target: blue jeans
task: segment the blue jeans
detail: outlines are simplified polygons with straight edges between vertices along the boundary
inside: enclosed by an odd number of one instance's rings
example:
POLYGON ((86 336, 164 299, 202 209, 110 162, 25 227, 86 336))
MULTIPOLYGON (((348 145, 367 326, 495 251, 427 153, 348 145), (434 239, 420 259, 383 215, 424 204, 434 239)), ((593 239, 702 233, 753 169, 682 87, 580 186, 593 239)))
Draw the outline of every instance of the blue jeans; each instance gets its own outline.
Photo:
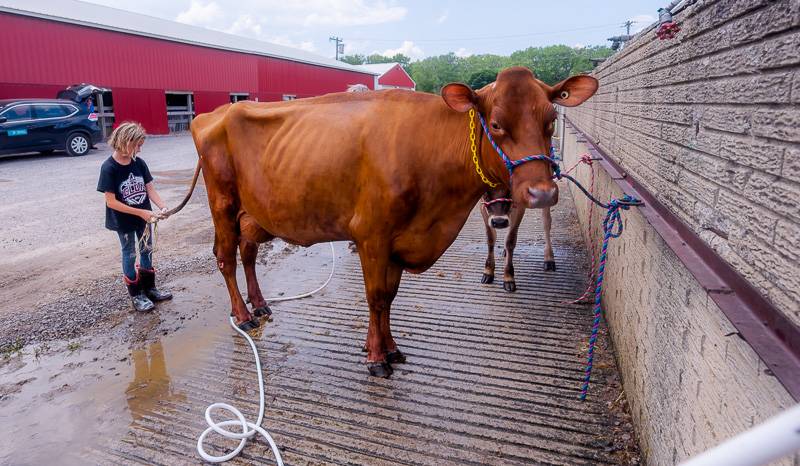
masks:
MULTIPOLYGON (((135 266, 137 251, 137 244, 142 236, 145 228, 152 228, 149 224, 139 230, 126 232, 118 232, 121 245, 122 267, 124 275, 131 281, 136 281, 137 277, 137 272, 135 266)), ((147 245, 143 251, 139 251, 139 267, 146 269, 152 269, 152 236, 148 237, 147 245)))

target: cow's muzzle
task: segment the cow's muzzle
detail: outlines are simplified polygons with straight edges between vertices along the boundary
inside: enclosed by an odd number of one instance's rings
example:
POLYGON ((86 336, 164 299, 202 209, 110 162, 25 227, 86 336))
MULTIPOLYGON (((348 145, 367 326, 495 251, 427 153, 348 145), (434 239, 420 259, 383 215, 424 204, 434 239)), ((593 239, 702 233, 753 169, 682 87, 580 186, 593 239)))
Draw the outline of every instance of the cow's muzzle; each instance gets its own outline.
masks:
POLYGON ((508 217, 504 216, 492 216, 490 219, 490 224, 492 228, 499 229, 503 229, 509 227, 509 222, 508 217))

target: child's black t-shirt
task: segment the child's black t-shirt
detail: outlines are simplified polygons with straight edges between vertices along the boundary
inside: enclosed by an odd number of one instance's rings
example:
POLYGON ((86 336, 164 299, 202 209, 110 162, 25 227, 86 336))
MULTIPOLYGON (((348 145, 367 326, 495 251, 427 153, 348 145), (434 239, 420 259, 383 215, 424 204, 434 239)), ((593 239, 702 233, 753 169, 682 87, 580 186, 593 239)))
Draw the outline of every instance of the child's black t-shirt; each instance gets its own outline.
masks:
MULTIPOLYGON (((123 203, 135 208, 150 210, 151 204, 146 190, 145 185, 153 180, 149 170, 143 159, 137 158, 127 165, 122 165, 110 156, 102 165, 97 188, 98 192, 114 192, 116 199, 123 203)), ((117 211, 106 206, 106 216, 105 227, 111 230, 125 232, 141 230, 145 225, 145 221, 138 216, 117 211)))

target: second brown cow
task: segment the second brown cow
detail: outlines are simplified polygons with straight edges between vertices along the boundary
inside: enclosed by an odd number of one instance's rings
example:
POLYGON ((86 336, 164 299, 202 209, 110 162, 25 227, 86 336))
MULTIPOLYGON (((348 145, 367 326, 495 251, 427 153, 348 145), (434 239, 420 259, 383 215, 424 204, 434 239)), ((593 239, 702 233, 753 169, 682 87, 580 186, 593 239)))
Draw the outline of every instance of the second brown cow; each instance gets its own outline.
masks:
MULTIPOLYGON (((494 282, 496 265, 494 252, 497 235, 496 230, 508 228, 503 249, 503 286, 506 291, 512 292, 516 291, 515 270, 513 264, 513 260, 520 225, 527 209, 517 207, 508 196, 508 190, 504 188, 498 188, 485 193, 481 202, 481 213, 483 218, 487 236, 487 247, 488 251, 481 282, 486 285, 494 282)), ((543 267, 545 271, 556 271, 556 264, 552 248, 551 233, 552 220, 550 207, 541 208, 544 238, 543 267)))

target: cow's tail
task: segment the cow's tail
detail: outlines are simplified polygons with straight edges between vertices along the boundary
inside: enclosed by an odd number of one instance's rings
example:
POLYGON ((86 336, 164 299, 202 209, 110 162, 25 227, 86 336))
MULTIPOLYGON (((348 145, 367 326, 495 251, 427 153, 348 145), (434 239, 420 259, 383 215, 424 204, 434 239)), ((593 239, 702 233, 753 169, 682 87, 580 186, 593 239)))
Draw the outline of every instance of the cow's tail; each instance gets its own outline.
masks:
POLYGON ((168 217, 178 212, 183 209, 188 202, 192 195, 195 187, 198 180, 199 175, 201 171, 201 164, 199 158, 198 160, 189 191, 179 205, 165 213, 163 217, 168 217))

